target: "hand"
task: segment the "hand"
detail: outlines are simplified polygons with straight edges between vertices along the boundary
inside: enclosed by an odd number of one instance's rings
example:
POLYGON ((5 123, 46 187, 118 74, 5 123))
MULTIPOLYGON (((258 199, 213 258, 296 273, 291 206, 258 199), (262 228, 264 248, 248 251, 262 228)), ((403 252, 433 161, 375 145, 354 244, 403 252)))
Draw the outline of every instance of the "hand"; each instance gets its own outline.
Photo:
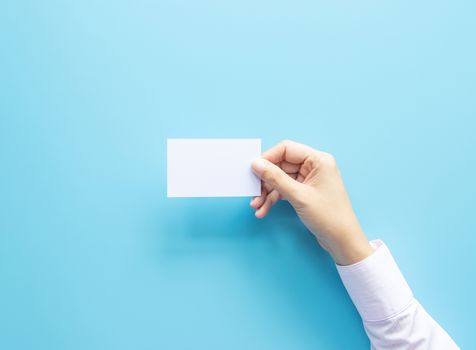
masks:
POLYGON ((261 159, 255 160, 252 165, 252 169, 262 180, 262 191, 261 196, 255 197, 250 204, 256 211, 255 215, 259 218, 265 217, 273 205, 280 199, 288 200, 304 224, 316 237, 321 246, 328 251, 336 263, 340 265, 348 265, 359 261, 372 254, 373 250, 367 240, 360 226, 351 204, 334 158, 329 154, 292 141, 284 141, 264 152, 261 159))

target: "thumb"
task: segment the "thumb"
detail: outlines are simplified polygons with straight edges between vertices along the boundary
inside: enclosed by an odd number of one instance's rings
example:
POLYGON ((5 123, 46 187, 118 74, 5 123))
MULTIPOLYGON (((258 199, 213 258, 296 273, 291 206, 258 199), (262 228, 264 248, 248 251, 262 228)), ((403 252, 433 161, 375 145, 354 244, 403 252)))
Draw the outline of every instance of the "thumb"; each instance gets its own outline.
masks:
POLYGON ((293 199, 297 195, 296 191, 300 184, 284 172, 281 168, 269 161, 265 159, 260 158, 253 161, 252 165, 252 169, 254 173, 258 176, 267 184, 278 191, 285 199, 293 199))

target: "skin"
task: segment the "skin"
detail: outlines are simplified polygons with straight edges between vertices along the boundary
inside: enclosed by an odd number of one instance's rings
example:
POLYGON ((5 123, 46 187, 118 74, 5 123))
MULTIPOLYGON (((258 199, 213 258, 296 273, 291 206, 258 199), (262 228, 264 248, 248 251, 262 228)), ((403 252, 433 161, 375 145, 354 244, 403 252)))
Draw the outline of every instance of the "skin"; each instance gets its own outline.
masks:
POLYGON ((252 165, 253 172, 262 179, 262 191, 261 195, 252 199, 250 206, 256 210, 255 214, 257 218, 264 218, 276 202, 281 199, 289 201, 304 224, 314 235, 320 244, 331 256, 337 265, 350 265, 362 260, 372 254, 373 250, 360 226, 351 204, 334 157, 328 153, 316 150, 305 145, 286 140, 273 147, 262 154, 262 158, 255 160, 252 165))

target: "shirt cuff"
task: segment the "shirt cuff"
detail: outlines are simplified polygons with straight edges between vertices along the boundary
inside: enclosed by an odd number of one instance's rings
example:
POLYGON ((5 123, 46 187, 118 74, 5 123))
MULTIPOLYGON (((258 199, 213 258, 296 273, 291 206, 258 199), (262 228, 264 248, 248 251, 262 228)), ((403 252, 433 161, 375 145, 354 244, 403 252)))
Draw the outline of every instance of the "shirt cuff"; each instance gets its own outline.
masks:
POLYGON ((364 321, 378 321, 390 318, 406 308, 413 301, 413 294, 397 265, 387 246, 380 240, 375 240, 370 242, 374 250, 373 254, 363 260, 354 264, 346 266, 341 266, 337 265, 337 269, 340 276, 346 289, 358 311, 364 321))

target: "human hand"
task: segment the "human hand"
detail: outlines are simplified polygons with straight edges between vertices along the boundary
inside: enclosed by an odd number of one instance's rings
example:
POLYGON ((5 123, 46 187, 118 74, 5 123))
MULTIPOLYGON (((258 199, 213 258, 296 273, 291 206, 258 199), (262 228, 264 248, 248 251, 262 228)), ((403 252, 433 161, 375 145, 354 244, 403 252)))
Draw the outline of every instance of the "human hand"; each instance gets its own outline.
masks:
POLYGON ((292 141, 283 141, 262 154, 262 158, 254 161, 251 168, 262 179, 262 191, 261 196, 255 197, 250 204, 256 211, 255 215, 259 218, 265 217, 273 205, 280 199, 288 200, 304 224, 316 237, 321 246, 326 249, 338 265, 349 265, 359 261, 372 254, 373 250, 369 244, 354 212, 334 158, 332 155, 292 141))

